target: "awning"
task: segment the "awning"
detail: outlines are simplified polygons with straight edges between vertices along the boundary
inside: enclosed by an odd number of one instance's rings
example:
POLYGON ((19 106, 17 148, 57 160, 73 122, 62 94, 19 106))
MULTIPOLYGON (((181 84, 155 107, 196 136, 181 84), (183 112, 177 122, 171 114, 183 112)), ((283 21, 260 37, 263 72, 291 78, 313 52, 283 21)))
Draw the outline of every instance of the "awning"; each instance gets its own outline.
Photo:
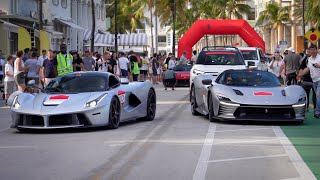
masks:
POLYGON ((6 29, 12 32, 18 33, 18 30, 19 26, 11 23, 9 22, 3 21, 5 20, 0 20, 0 25, 1 23, 4 27, 8 28, 6 29))
POLYGON ((40 48, 41 50, 45 49, 46 50, 50 49, 50 45, 49 36, 48 32, 41 30, 40 31, 40 48))
POLYGON ((26 48, 30 48, 31 46, 31 37, 29 33, 25 28, 21 27, 19 27, 18 34, 18 49, 21 50, 22 50, 26 48))
POLYGON ((78 30, 84 31, 85 29, 78 25, 74 23, 64 20, 56 18, 55 21, 57 21, 70 27, 74 28, 78 30))
MULTIPOLYGON (((115 45, 110 44, 98 43, 94 43, 94 47, 112 47, 115 45)), ((85 47, 89 47, 92 45, 88 44, 86 45, 85 46, 85 47)))
MULTIPOLYGON (((94 38, 95 43, 103 43, 101 40, 101 38, 106 34, 98 33, 100 32, 95 32, 95 40, 94 38)), ((91 30, 87 30, 89 29, 85 30, 84 36, 84 40, 86 41, 90 41, 91 35, 91 30)), ((107 44, 109 43, 105 43, 103 44, 107 44)))
POLYGON ((49 32, 51 35, 53 39, 63 39, 63 33, 61 32, 55 31, 53 30, 45 29, 45 31, 49 32))
MULTIPOLYGON (((118 37, 118 45, 121 46, 148 46, 148 41, 147 34, 119 34, 118 37)), ((102 36, 101 41, 102 43, 113 44, 114 44, 115 35, 113 34, 107 34, 102 36)))

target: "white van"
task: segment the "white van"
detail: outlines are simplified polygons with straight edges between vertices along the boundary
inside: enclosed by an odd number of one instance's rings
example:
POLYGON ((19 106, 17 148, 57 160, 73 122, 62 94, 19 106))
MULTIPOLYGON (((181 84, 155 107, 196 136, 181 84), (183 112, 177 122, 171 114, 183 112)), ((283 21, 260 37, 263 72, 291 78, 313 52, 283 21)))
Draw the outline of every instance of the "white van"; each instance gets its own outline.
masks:
POLYGON ((263 60, 267 60, 263 52, 260 48, 254 47, 238 47, 238 48, 242 54, 244 59, 247 66, 248 67, 254 68, 258 66, 262 59, 263 60))

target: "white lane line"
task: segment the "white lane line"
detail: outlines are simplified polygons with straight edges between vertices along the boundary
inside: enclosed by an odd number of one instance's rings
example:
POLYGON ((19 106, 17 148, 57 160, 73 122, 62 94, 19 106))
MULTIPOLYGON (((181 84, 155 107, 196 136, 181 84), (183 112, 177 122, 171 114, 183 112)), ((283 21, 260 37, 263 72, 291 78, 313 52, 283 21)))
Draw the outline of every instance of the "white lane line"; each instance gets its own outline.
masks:
POLYGON ((272 128, 251 128, 249 129, 242 129, 228 130, 220 130, 216 131, 216 133, 223 132, 229 132, 244 131, 248 131, 263 130, 272 130, 272 128))
POLYGON ((0 146, 0 149, 25 149, 28 148, 26 149, 35 148, 35 146, 0 146))
MULTIPOLYGON (((243 141, 236 141, 224 142, 220 142, 214 143, 214 145, 227 144, 231 144, 244 143, 248 143, 261 142, 270 141, 279 140, 276 138, 270 138, 272 139, 257 140, 243 141)), ((219 139, 222 140, 224 139, 219 139)))
POLYGON ((289 157, 292 163, 296 169, 299 174, 301 179, 306 180, 316 180, 316 178, 309 168, 308 167, 297 151, 290 141, 283 132, 281 128, 278 125, 277 127, 273 127, 273 130, 275 134, 281 143, 289 157))
POLYGON ((279 155, 275 155, 261 156, 246 157, 240 158, 236 158, 226 159, 216 160, 206 161, 209 163, 226 162, 231 161, 249 160, 258 159, 270 158, 277 157, 285 157, 289 155, 287 154, 277 154, 279 155))
POLYGON ((4 128, 6 129, 1 129, 0 132, 6 131, 7 130, 11 128, 4 128))
POLYGON ((0 109, 9 109, 11 107, 9 106, 2 106, 4 107, 0 107, 0 109))
POLYGON ((157 104, 162 105, 179 104, 188 104, 191 102, 189 101, 157 101, 157 104))
POLYGON ((211 154, 211 150, 213 145, 215 133, 216 127, 217 126, 212 123, 210 123, 206 137, 197 165, 195 171, 193 175, 193 180, 205 180, 206 173, 209 159, 211 154))

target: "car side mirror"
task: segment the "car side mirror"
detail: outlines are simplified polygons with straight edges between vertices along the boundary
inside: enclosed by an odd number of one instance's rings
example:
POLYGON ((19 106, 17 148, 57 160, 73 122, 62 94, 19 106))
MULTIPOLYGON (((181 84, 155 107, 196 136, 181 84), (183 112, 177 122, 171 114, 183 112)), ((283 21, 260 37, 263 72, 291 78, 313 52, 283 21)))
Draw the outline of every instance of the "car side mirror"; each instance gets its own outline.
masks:
POLYGON ((203 81, 202 79, 202 84, 205 85, 211 85, 212 84, 212 80, 210 79, 204 79, 203 81))
POLYGON ((129 84, 130 81, 126 78, 121 78, 120 80, 121 84, 129 84))
POLYGON ((35 80, 29 80, 27 83, 27 87, 32 88, 36 87, 35 86, 35 80))
POLYGON ((255 66, 255 62, 251 61, 246 62, 248 63, 248 67, 250 67, 255 66))

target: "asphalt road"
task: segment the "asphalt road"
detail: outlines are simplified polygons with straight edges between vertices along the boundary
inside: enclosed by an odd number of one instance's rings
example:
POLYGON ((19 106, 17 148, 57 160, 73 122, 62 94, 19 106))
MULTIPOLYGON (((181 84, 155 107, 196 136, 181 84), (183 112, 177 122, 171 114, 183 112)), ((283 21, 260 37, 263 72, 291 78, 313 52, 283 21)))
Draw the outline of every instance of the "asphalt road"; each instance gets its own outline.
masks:
POLYGON ((101 128, 84 130, 67 130, 36 133, 21 133, 14 129, 9 129, 10 123, 10 115, 8 107, 0 107, 0 180, 9 180, 78 179, 94 179, 163 180, 185 180, 189 179, 198 180, 210 179, 225 180, 299 180, 311 180, 315 178, 290 142, 279 127, 275 124, 265 124, 241 122, 233 123, 228 122, 210 123, 204 116, 191 116, 188 98, 188 88, 178 88, 174 91, 166 91, 161 87, 157 87, 157 96, 158 102, 156 119, 151 122, 135 121, 121 124, 120 129, 110 130, 101 128))

